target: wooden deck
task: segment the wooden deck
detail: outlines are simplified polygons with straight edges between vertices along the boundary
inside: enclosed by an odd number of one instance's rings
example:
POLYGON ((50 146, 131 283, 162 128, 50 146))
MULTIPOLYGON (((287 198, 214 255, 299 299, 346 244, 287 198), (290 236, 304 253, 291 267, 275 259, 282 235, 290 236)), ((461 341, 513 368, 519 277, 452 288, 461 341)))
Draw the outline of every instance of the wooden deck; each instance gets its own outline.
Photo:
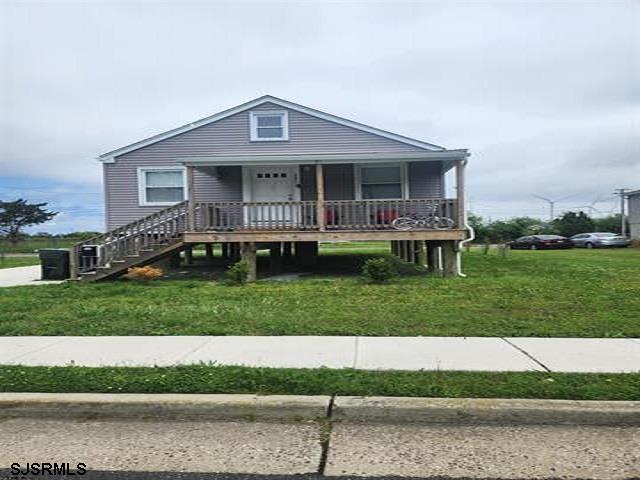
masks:
POLYGON ((80 278, 91 281, 117 276, 133 266, 147 264, 195 244, 234 244, 243 250, 249 258, 255 255, 256 244, 300 243, 299 252, 303 256, 306 247, 301 244, 325 241, 391 241, 397 244, 417 244, 401 251, 418 251, 427 243, 452 244, 445 247, 451 251, 457 242, 467 238, 459 202, 454 199, 411 199, 407 200, 358 200, 283 202, 221 202, 207 203, 186 201, 165 209, 74 246, 71 252, 71 278, 80 278), (409 227, 398 225, 397 219, 410 219, 409 227))
POLYGON ((329 241, 366 241, 423 240, 444 241, 448 240, 457 241, 466 239, 466 231, 461 229, 451 229, 447 230, 419 230, 409 231, 387 230, 350 230, 346 231, 328 230, 322 231, 288 230, 284 231, 244 230, 229 232, 184 232, 183 241, 188 244, 207 243, 262 242, 306 242, 329 241))

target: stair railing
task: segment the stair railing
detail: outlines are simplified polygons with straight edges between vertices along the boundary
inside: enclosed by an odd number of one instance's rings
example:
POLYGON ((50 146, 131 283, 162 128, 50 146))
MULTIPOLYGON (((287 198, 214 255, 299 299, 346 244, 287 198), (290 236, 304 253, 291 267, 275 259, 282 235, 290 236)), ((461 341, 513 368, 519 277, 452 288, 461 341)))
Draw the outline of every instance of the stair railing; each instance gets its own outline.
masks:
POLYGON ((117 228, 74 245, 70 251, 70 279, 76 279, 82 273, 94 271, 100 267, 109 267, 115 261, 123 260, 128 256, 134 256, 145 250, 152 250, 160 245, 169 244, 179 239, 188 227, 188 201, 184 201, 117 228))

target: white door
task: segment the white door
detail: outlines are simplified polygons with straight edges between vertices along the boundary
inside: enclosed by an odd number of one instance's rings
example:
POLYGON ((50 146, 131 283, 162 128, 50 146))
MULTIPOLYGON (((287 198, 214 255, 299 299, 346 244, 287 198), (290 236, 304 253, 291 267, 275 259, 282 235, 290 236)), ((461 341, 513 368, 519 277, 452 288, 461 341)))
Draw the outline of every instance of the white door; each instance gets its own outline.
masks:
POLYGON ((298 206, 287 203, 299 200, 298 177, 298 166, 256 166, 248 168, 249 184, 251 192, 250 201, 258 203, 264 202, 277 203, 273 205, 258 205, 245 208, 245 218, 250 225, 275 228, 289 226, 298 219, 298 206))

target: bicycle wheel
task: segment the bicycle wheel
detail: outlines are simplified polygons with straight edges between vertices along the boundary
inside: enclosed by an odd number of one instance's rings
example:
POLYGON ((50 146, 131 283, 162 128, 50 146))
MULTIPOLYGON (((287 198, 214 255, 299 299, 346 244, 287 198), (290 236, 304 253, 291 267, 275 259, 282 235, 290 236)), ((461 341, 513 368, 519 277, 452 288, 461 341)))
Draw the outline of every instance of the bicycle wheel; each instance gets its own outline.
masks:
POLYGON ((395 229, 400 230, 409 230, 415 228, 415 220, 409 217, 398 217, 391 222, 391 226, 395 229))
POLYGON ((440 230, 450 229, 454 227, 455 226, 455 222, 450 218, 446 217, 436 217, 434 222, 433 223, 434 228, 440 230))

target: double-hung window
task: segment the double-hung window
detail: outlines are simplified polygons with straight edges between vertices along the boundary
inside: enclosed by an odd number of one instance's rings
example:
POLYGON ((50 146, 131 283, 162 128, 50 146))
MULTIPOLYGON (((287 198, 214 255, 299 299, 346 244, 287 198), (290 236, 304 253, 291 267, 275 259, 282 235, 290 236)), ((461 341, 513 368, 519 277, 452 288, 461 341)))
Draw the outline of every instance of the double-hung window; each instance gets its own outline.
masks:
POLYGON ((403 199, 406 195, 405 181, 406 175, 404 164, 388 165, 380 165, 371 164, 367 165, 356 165, 357 171, 356 179, 358 183, 355 188, 361 199, 403 199))
POLYGON ((250 121, 251 141, 283 141, 289 139, 288 126, 288 116, 286 111, 257 111, 255 112, 250 112, 250 121))
POLYGON ((151 206, 169 206, 183 201, 187 199, 186 178, 185 172, 183 167, 142 167, 138 169, 139 193, 139 201, 140 205, 151 206))

